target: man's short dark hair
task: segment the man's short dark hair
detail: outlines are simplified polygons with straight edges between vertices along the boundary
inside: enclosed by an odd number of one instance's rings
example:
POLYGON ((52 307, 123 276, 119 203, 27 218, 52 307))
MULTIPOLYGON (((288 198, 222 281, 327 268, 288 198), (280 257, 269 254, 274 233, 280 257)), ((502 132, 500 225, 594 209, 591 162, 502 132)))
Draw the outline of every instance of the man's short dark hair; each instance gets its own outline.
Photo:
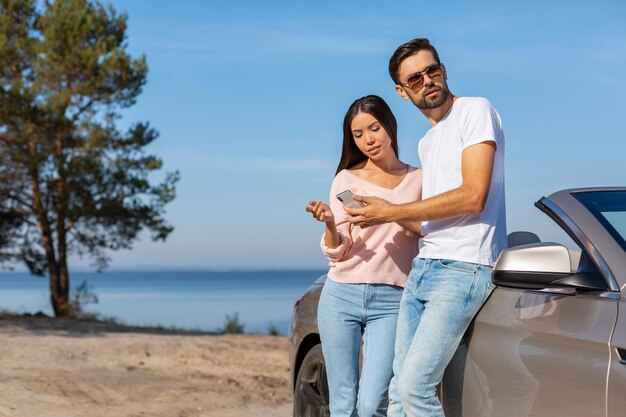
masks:
POLYGON ((427 38, 416 38, 405 43, 398 47, 391 57, 389 63, 389 73, 395 84, 400 84, 398 71, 401 64, 405 59, 417 53, 422 50, 427 50, 431 52, 439 65, 441 63, 437 52, 430 42, 427 38))

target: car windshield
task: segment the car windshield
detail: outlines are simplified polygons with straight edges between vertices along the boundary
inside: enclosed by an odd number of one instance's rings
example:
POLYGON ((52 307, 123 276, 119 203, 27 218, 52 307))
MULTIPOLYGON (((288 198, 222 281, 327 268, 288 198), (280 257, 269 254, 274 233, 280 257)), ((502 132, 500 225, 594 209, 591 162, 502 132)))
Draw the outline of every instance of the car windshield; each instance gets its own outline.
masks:
POLYGON ((594 191, 592 192, 585 192, 575 193, 574 197, 579 201, 596 217, 615 239, 626 252, 626 191, 594 191))

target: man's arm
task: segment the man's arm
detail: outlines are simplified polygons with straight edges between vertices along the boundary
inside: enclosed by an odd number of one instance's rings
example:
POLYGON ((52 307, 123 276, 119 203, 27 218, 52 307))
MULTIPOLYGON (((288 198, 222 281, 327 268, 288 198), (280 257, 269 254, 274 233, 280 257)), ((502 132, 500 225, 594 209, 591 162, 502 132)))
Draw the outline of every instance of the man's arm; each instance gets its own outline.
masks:
POLYGON ((486 141, 468 147, 462 151, 462 185, 445 193, 423 200, 410 203, 396 205, 376 197, 365 197, 354 195, 355 200, 367 203, 366 207, 355 209, 345 208, 350 220, 353 224, 363 227, 390 222, 417 221, 443 219, 473 213, 482 212, 487 199, 491 182, 496 145, 494 141, 486 141))

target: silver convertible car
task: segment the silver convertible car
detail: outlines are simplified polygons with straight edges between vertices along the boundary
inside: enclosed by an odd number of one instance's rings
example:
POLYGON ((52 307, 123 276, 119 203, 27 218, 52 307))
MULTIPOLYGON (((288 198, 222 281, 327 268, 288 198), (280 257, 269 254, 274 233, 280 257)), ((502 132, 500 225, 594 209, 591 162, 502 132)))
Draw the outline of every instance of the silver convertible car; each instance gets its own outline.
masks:
MULTIPOLYGON (((571 248, 557 243, 542 242, 531 232, 517 232, 509 235, 509 248, 503 251, 495 266, 492 279, 497 286, 474 320, 446 371, 438 392, 447 416, 482 417, 626 417, 626 187, 563 190, 541 199, 534 204, 571 238, 571 248)), ((322 275, 296 303, 290 329, 291 359, 294 399, 294 417, 329 416, 325 367, 316 321, 317 302, 325 279, 322 275)))

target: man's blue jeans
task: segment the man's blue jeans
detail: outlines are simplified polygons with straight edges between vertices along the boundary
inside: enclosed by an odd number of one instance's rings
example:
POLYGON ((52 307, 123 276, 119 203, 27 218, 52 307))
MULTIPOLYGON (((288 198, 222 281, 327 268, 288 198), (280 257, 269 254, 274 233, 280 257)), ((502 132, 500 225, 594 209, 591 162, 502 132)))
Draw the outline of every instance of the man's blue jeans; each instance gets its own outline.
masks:
POLYGON ((388 389, 390 380, 393 374, 392 370, 396 325, 402 291, 402 287, 380 284, 343 284, 327 279, 318 303, 318 324, 326 366, 330 400, 330 416, 335 417, 385 417, 388 404, 388 389), (362 336, 363 342, 363 363, 359 380, 359 352, 362 336))
POLYGON ((402 296, 396 336, 395 355, 393 366, 394 374, 389 390, 390 401, 388 413, 388 417, 444 417, 444 412, 435 391, 442 378, 446 367, 453 356, 466 329, 494 287, 491 281, 492 268, 488 266, 444 259, 425 259, 415 258, 402 296))

